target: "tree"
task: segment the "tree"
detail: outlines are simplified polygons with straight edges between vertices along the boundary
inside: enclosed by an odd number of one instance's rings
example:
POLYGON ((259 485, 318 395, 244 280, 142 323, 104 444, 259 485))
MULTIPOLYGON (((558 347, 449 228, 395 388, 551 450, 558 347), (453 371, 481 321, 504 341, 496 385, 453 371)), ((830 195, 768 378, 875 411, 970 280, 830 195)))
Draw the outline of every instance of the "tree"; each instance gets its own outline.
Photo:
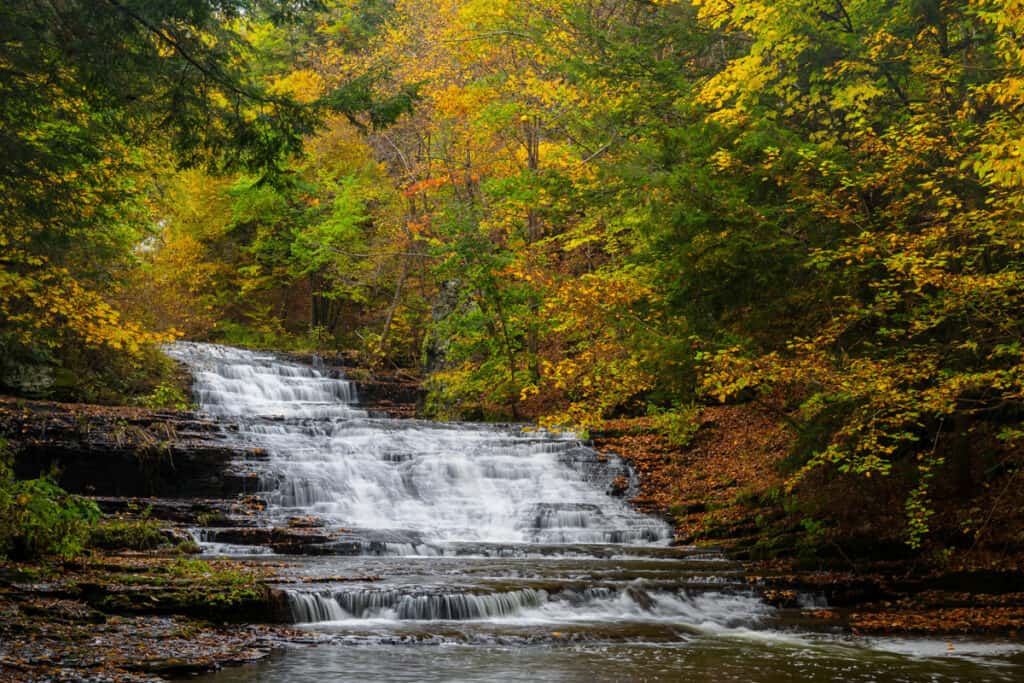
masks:
POLYGON ((259 15, 283 22, 308 6, 303 2, 119 0, 52 2, 16 0, 0 7, 0 150, 6 160, 0 172, 0 314, 0 343, 5 361, 3 384, 24 390, 24 363, 50 368, 79 363, 81 354, 134 352, 160 338, 121 318, 107 296, 133 260, 132 248, 148 233, 146 149, 164 147, 184 166, 207 165, 215 169, 252 168, 271 181, 279 174, 282 159, 301 150, 303 135, 313 130, 320 113, 268 90, 252 78, 247 65, 255 54, 238 29, 259 15))
POLYGON ((969 460, 972 448, 939 447, 962 438, 968 428, 996 430, 1008 441, 1019 438, 1024 392, 1020 343, 1023 264, 1019 248, 1021 176, 1007 134, 1019 137, 1020 125, 1013 121, 1022 62, 1014 37, 1014 8, 1001 3, 965 1, 900 3, 883 7, 869 3, 837 2, 826 12, 816 2, 705 2, 701 12, 707 22, 750 46, 704 86, 700 94, 711 119, 732 129, 736 142, 720 152, 722 174, 761 175, 792 211, 828 232, 804 238, 809 285, 818 295, 818 327, 770 347, 726 348, 714 355, 704 385, 722 398, 757 382, 786 383, 810 389, 803 407, 805 420, 834 419, 829 439, 810 456, 797 478, 820 466, 865 476, 885 475, 910 463, 918 474, 906 502, 909 541, 917 546, 929 527, 929 485, 950 452, 969 460), (768 147, 751 154, 749 142, 767 132, 790 141, 787 149, 768 147))

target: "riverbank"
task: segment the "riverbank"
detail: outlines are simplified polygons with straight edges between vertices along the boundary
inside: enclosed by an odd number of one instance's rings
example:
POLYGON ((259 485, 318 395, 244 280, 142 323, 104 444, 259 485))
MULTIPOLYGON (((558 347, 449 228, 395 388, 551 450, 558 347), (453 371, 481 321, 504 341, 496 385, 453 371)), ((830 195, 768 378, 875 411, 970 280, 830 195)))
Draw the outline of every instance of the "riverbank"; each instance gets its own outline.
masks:
POLYGON ((766 399, 749 403, 704 407, 697 418, 699 426, 690 444, 680 448, 658 433, 650 418, 617 419, 593 440, 600 451, 623 456, 638 472, 642 493, 633 501, 644 510, 667 517, 675 526, 677 543, 713 544, 744 564, 750 582, 776 605, 791 606, 800 592, 819 593, 830 607, 807 612, 810 617, 856 632, 924 634, 987 633, 1016 634, 1024 630, 1024 557, 1019 540, 1024 538, 1024 528, 1014 503, 983 491, 965 503, 962 498, 939 502, 933 525, 933 539, 920 550, 912 550, 904 543, 902 508, 893 503, 892 483, 813 479, 791 494, 786 489, 786 470, 800 439, 783 407, 766 399), (952 508, 965 508, 990 517, 984 533, 965 539, 952 508), (1001 512, 1000 525, 990 521, 1001 512))
POLYGON ((91 555, 74 562, 34 565, 0 562, 0 681, 79 681, 88 680, 126 682, 155 681, 256 661, 269 655, 277 643, 310 637, 281 625, 280 602, 266 585, 275 579, 275 565, 233 561, 207 561, 163 554, 91 555))
MULTIPOLYGON (((187 411, 157 411, 0 399, 0 431, 14 448, 16 469, 30 477, 58 465, 58 480, 74 493, 87 494, 120 529, 157 528, 158 548, 144 552, 92 550, 79 561, 36 565, 0 564, 0 614, 4 614, 0 666, 6 680, 151 680, 162 676, 183 675, 263 658, 280 643, 309 641, 310 634, 283 626, 292 619, 276 587, 291 580, 281 555, 331 556, 374 552, 365 539, 306 517, 262 520, 265 502, 255 495, 254 469, 268 458, 260 447, 229 445, 216 437, 219 426, 187 411), (198 560, 189 556, 189 537, 200 526, 204 542, 266 547, 279 555, 267 560, 198 560)), ((906 552, 895 533, 879 535, 878 554, 858 553, 857 536, 843 538, 841 524, 815 534, 815 524, 825 525, 812 508, 795 504, 784 492, 783 464, 795 448, 795 438, 778 406, 757 403, 704 408, 693 440, 685 448, 670 444, 647 418, 616 421, 594 439, 599 450, 621 454, 634 468, 639 489, 611 484, 611 492, 632 497, 633 505, 671 520, 678 544, 713 546, 744 562, 744 586, 755 603, 762 599, 809 629, 832 633, 1014 636, 1024 629, 1024 607, 1019 558, 1008 552, 996 557, 991 540, 942 557, 906 552)), ((392 390, 360 392, 382 415, 413 415, 418 394, 411 382, 392 390)), ((643 614, 656 601, 647 592, 624 594, 643 614)), ((361 576, 350 579, 372 586, 390 577, 361 576)), ((589 507, 558 509, 575 519, 589 507)), ((331 574, 333 584, 351 580, 331 574)))
MULTIPOLYGON (((298 630, 274 622, 283 620, 281 598, 269 585, 295 581, 287 561, 201 560, 135 554, 96 556, 80 562, 46 566, 0 564, 0 681, 107 681, 121 683, 155 682, 263 660, 280 648, 296 644, 314 644, 330 638, 307 629, 298 630)), ((852 590, 848 577, 806 573, 794 576, 747 577, 756 592, 788 614, 787 621, 809 632, 845 632, 852 635, 889 634, 951 637, 964 634, 1017 637, 1024 614, 1023 594, 1004 594, 1001 602, 978 606, 979 594, 919 593, 913 600, 830 608, 796 607, 798 587, 804 596, 852 590), (1005 605, 1007 599, 1016 601, 1015 608, 1005 605)), ((871 581, 861 577, 858 586, 870 591, 871 581)), ((360 582, 380 577, 356 577, 360 582)), ((331 576, 334 583, 345 577, 331 576)))

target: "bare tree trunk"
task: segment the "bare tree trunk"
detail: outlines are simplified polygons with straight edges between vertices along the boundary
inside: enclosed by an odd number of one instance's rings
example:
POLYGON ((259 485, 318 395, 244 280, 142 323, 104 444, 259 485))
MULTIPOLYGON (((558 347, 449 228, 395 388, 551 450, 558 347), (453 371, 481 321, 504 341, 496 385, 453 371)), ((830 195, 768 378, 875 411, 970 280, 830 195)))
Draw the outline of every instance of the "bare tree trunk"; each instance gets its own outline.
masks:
POLYGON ((404 284, 407 277, 408 267, 408 256, 403 256, 402 259, 401 271, 397 282, 392 300, 387 313, 383 329, 381 335, 380 346, 381 354, 385 351, 391 328, 394 316, 399 305, 404 284))
POLYGON ((500 296, 495 296, 495 306, 503 336, 508 364, 511 393, 509 397, 509 403, 511 410, 513 419, 518 420, 519 416, 518 412, 516 390, 516 370, 515 353, 508 330, 500 300, 500 296))
MULTIPOLYGON (((539 312, 539 303, 535 297, 531 297, 530 308, 531 314, 527 329, 527 350, 532 361, 531 372, 535 378, 539 378, 540 374, 539 357, 539 333, 537 323, 539 312)), ((538 117, 533 116, 527 126, 526 134, 528 169, 534 177, 540 166, 540 141, 541 135, 538 117)), ((527 209, 527 241, 531 246, 543 237, 543 226, 537 206, 532 206, 527 209)))
POLYGON ((320 323, 321 318, 320 303, 320 297, 318 293, 318 285, 316 273, 310 273, 309 278, 311 311, 310 309, 310 329, 315 329, 320 323))

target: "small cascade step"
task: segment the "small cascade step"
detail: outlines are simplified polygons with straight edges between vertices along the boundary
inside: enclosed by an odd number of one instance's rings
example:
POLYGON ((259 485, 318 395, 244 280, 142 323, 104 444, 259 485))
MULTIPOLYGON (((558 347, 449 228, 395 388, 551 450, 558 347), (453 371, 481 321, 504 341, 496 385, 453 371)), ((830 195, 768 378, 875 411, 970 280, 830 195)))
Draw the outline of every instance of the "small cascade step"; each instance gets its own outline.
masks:
POLYGON ((286 592, 293 618, 296 623, 353 619, 384 618, 425 621, 448 620, 461 621, 508 616, 530 607, 538 607, 547 600, 546 592, 528 589, 486 594, 458 593, 410 593, 397 590, 354 589, 330 593, 313 593, 290 590, 286 592))
POLYGON ((552 622, 615 619, 637 622, 679 619, 683 623, 697 624, 710 620, 725 624, 753 624, 771 614, 773 610, 748 589, 729 590, 653 587, 633 583, 601 586, 555 586, 547 588, 524 587, 501 591, 484 592, 479 586, 471 590, 448 590, 413 587, 346 587, 333 590, 305 590, 289 588, 283 591, 294 623, 340 622, 368 620, 389 621, 473 621, 515 618, 552 622), (744 608, 732 615, 728 611, 737 607, 744 608))

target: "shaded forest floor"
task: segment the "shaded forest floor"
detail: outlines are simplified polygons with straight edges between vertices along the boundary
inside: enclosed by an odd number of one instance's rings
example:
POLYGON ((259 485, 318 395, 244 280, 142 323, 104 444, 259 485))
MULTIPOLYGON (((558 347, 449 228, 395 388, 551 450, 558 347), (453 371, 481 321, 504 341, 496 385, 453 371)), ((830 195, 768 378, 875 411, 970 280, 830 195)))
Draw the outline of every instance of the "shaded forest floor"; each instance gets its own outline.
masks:
POLYGON ((716 545, 746 564, 749 581, 764 591, 769 600, 780 606, 794 607, 798 591, 824 594, 831 608, 808 610, 808 617, 838 622, 857 632, 970 633, 1024 631, 1024 518, 1020 515, 1021 489, 1012 490, 1013 476, 967 499, 939 498, 933 522, 933 542, 914 552, 904 544, 897 483, 846 479, 809 479, 791 494, 786 492, 786 467, 795 449, 798 437, 780 406, 763 399, 753 403, 704 407, 699 417, 700 427, 689 446, 677 447, 658 434, 651 418, 627 418, 611 421, 606 431, 594 438, 597 449, 622 455, 639 474, 641 494, 632 500, 641 509, 664 516, 675 525, 677 542, 716 545), (962 509, 988 516, 982 533, 963 539, 962 509))

